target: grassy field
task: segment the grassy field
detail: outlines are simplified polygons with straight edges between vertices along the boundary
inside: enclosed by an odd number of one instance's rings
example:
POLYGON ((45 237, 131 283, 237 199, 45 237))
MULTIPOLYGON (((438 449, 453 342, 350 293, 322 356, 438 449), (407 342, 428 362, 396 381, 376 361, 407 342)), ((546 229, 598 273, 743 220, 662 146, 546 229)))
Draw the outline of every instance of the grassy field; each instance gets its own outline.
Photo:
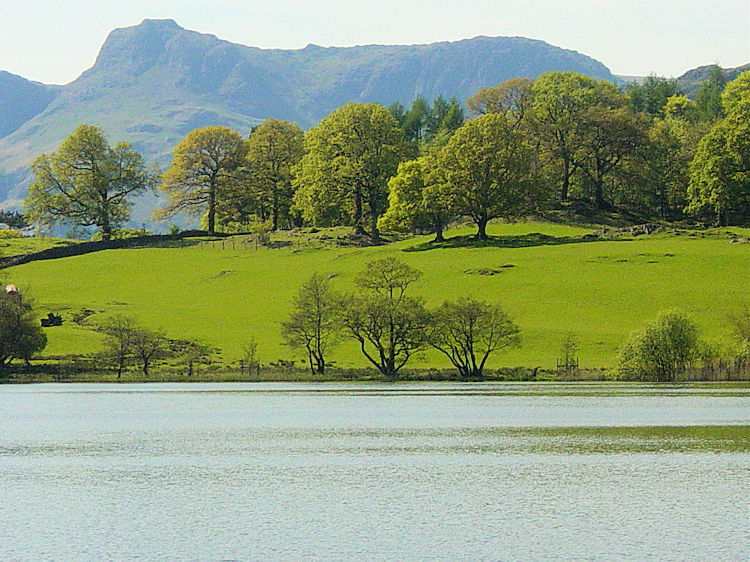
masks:
MULTIPOLYGON (((220 348, 225 364, 239 359, 244 343, 255 337, 261 362, 304 358, 282 344, 278 322, 288 317, 292 296, 313 271, 331 275, 334 286, 341 291, 352 291, 354 277, 368 260, 393 256, 421 270, 425 275, 412 289, 432 306, 465 295, 502 304, 522 328, 522 347, 494 356, 490 366, 554 367, 563 334, 572 330, 580 340, 580 364, 586 368, 610 367, 627 335, 664 309, 681 308, 696 321, 704 338, 715 342, 730 335, 726 314, 744 302, 750 305, 750 243, 730 243, 725 230, 658 234, 626 240, 581 240, 591 229, 545 223, 491 224, 488 231, 493 237, 484 247, 477 247, 466 237, 474 231, 469 227, 448 232, 454 239, 436 248, 427 243, 431 237, 416 237, 377 247, 341 247, 331 244, 326 231, 299 236, 296 243, 274 249, 239 243, 241 239, 198 243, 181 248, 147 248, 105 251, 64 259, 35 262, 0 271, 0 280, 15 283, 35 299, 39 313, 56 312, 64 315, 64 326, 48 329, 47 357, 91 353, 102 343, 92 326, 113 314, 129 315, 147 327, 164 329, 169 337, 196 339, 220 348)), ((335 348, 330 357, 341 367, 366 367, 365 360, 349 341, 335 348)), ((427 353, 409 366, 447 368, 449 363, 436 353, 427 353)), ((733 229, 738 236, 750 237, 750 229, 733 229)))

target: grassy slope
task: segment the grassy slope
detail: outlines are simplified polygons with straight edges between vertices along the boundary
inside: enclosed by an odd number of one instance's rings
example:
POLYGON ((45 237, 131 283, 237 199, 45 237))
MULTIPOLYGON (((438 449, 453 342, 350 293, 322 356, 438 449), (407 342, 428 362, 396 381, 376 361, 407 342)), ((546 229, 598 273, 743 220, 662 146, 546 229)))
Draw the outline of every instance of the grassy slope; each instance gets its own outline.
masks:
MULTIPOLYGON (((392 255, 423 271, 425 277, 413 288, 432 305, 464 295, 502 303, 522 328, 523 347, 494 357, 493 365, 554 366, 561 337, 571 329, 581 340, 580 361, 585 368, 612 365, 617 350, 629 333, 663 309, 679 307, 694 317, 706 339, 718 340, 730 332, 724 315, 738 303, 750 300, 750 246, 715 237, 660 236, 640 237, 630 241, 604 241, 520 247, 537 239, 528 233, 539 232, 556 237, 576 237, 589 231, 579 228, 548 224, 522 223, 490 226, 490 234, 497 236, 494 247, 477 248, 461 247, 411 251, 430 238, 423 237, 370 248, 223 250, 206 244, 181 249, 157 248, 108 251, 60 260, 35 262, 2 272, 3 279, 18 284, 36 298, 40 312, 61 311, 68 320, 63 327, 50 329, 47 355, 86 353, 98 345, 99 335, 70 321, 71 315, 85 308, 99 312, 86 321, 90 324, 114 312, 129 315, 151 328, 163 328, 170 337, 196 338, 222 348, 225 362, 239 358, 243 344, 252 334, 257 338, 263 362, 302 357, 281 344, 278 322, 289 314, 291 298, 301 284, 314 271, 337 275, 332 282, 342 291, 351 290, 354 277, 367 260, 392 255), (497 269, 496 275, 479 275, 466 270, 497 269)), ((336 348, 331 358, 343 366, 366 366, 356 347, 347 343, 336 348)), ((412 366, 449 366, 439 355, 430 353, 412 366)), ((471 233, 471 228, 450 232, 451 236, 471 233)))

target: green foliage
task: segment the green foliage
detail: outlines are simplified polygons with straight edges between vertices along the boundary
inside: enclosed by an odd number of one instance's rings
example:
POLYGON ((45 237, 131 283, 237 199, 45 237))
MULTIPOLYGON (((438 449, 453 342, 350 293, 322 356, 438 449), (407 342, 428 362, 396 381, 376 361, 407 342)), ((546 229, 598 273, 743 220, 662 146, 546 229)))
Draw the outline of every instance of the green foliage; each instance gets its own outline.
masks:
POLYGON ((499 217, 513 217, 531 213, 543 205, 545 197, 539 173, 537 154, 531 142, 502 115, 488 114, 468 122, 458 130, 439 154, 437 162, 458 213, 472 218, 478 226, 477 238, 486 239, 486 225, 489 220, 499 217))
POLYGON ((750 217, 750 88, 746 86, 747 79, 743 74, 738 79, 740 84, 732 86, 726 98, 727 114, 726 118, 716 123, 707 135, 702 138, 690 168, 690 182, 688 188, 689 204, 685 211, 701 215, 712 214, 717 224, 741 224, 750 217))
POLYGON ((17 230, 10 228, 12 229, 0 229, 0 239, 7 239, 22 238, 24 237, 23 233, 17 230))
POLYGON ((314 274, 300 289, 293 302, 293 311, 289 319, 282 323, 282 335, 287 345, 293 348, 304 348, 308 355, 309 366, 312 373, 324 374, 326 364, 326 354, 330 347, 335 341, 335 336, 340 326, 338 314, 343 304, 340 296, 331 289, 329 279, 319 274, 314 274))
POLYGON ((47 337, 38 322, 29 303, 25 301, 22 293, 8 293, 3 287, 0 291, 0 370, 4 369, 15 359, 22 359, 28 362, 34 354, 41 352, 47 345, 47 337))
POLYGON ((599 82, 583 75, 572 72, 549 72, 538 77, 531 88, 530 126, 544 149, 553 175, 560 184, 559 199, 568 200, 571 180, 576 168, 576 152, 580 145, 581 134, 580 125, 585 122, 584 113, 596 105, 612 108, 624 104, 624 99, 612 84, 603 81, 599 82))
POLYGON ((156 174, 146 169, 142 157, 128 143, 119 143, 111 148, 100 128, 89 125, 81 125, 62 144, 57 152, 39 156, 31 166, 35 180, 24 203, 26 215, 30 221, 46 225, 60 223, 101 228, 103 239, 109 239, 114 229, 128 219, 132 204, 131 199, 154 186, 156 174))
POLYGON ((633 333, 622 350, 617 370, 620 378, 632 380, 646 380, 662 382, 674 382, 676 378, 697 356, 700 347, 697 329, 691 320, 682 313, 677 311, 662 312, 656 320, 649 323, 641 330, 633 333))
POLYGON ((606 192, 608 187, 610 191, 614 191, 612 185, 626 163, 631 159, 638 160, 647 140, 647 121, 641 116, 632 114, 626 108, 611 108, 604 105, 594 105, 582 113, 579 128, 578 148, 575 152, 575 160, 577 171, 582 177, 584 187, 593 192, 593 202, 599 209, 609 207, 613 198, 611 193, 607 196, 606 192))
POLYGON ((192 130, 175 148, 170 168, 163 174, 161 188, 168 195, 168 204, 163 208, 154 212, 154 220, 162 220, 179 212, 197 215, 207 214, 207 230, 214 233, 216 229, 216 216, 218 207, 231 197, 231 192, 241 186, 238 180, 243 169, 246 150, 246 145, 238 132, 223 126, 213 126, 192 130))
POLYGON ((460 378, 481 378, 487 361, 491 354, 504 348, 519 345, 520 341, 518 335, 520 330, 500 306, 478 301, 472 298, 463 297, 454 302, 446 301, 432 314, 428 334, 428 340, 430 345, 445 355, 459 372, 460 378))
POLYGON ((291 226, 290 210, 292 202, 292 170, 301 160, 303 153, 303 134, 300 128, 295 124, 273 119, 268 119, 255 128, 246 142, 247 158, 250 167, 247 176, 247 189, 232 190, 223 210, 223 220, 232 220, 236 222, 246 222, 249 215, 253 215, 262 221, 271 219, 273 231, 282 226, 291 226))
POLYGON ((362 353, 372 365, 376 367, 382 375, 390 379, 397 378, 399 372, 413 355, 426 347, 426 330, 430 319, 421 299, 408 296, 404 293, 410 285, 421 277, 421 272, 393 258, 370 261, 357 277, 355 282, 362 292, 347 296, 342 312, 341 321, 347 334, 358 342, 362 353))
MULTIPOLYGON (((113 231, 110 238, 113 239, 122 239, 154 235, 153 233, 146 229, 121 228, 113 231)), ((91 241, 98 241, 103 239, 102 233, 98 232, 91 236, 91 241)))
POLYGON ((442 170, 438 167, 434 155, 430 154, 418 159, 401 163, 395 176, 389 180, 388 210, 380 219, 378 225, 381 229, 404 232, 435 231, 437 241, 443 240, 442 232, 453 215, 453 199, 442 177, 442 170))
POLYGON ((476 115, 481 115, 489 113, 498 113, 510 118, 514 125, 520 124, 528 110, 531 102, 531 88, 534 81, 528 78, 513 78, 497 86, 482 89, 475 95, 467 99, 467 108, 476 115))
POLYGON ((318 126, 309 130, 305 136, 305 154, 298 167, 295 179, 296 191, 294 198, 295 205, 305 219, 314 224, 340 224, 343 219, 354 225, 358 233, 365 233, 364 222, 368 218, 372 237, 378 238, 377 221, 387 205, 387 183, 407 151, 406 143, 395 119, 385 108, 377 104, 364 104, 350 103, 338 109, 322 120, 318 126))
POLYGON ((723 116, 722 97, 722 93, 726 83, 723 71, 718 65, 712 65, 709 69, 707 78, 702 82, 695 99, 699 116, 704 120, 709 121, 719 118, 723 116))
POLYGON ((625 93, 628 99, 628 104, 631 111, 636 113, 641 112, 654 117, 664 115, 665 109, 669 99, 681 94, 675 79, 668 79, 651 74, 640 84, 634 82, 625 86, 625 93))

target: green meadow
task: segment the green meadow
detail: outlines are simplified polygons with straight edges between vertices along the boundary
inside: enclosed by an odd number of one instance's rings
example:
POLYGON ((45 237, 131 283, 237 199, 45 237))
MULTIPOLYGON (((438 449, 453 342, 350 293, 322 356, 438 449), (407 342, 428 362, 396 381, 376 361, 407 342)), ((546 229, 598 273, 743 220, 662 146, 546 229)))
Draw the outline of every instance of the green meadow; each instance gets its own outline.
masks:
MULTIPOLYGON (((731 243, 727 231, 681 231, 616 240, 582 238, 595 229, 547 223, 526 222, 489 225, 490 242, 478 248, 469 237, 474 228, 459 228, 446 233, 451 239, 439 247, 429 244, 430 236, 410 238, 375 247, 346 247, 324 242, 326 231, 300 235, 277 248, 255 247, 238 237, 216 242, 192 240, 183 247, 155 247, 103 251, 76 257, 34 262, 0 271, 1 281, 16 284, 33 298, 40 316, 52 311, 64 315, 64 326, 48 329, 47 358, 92 353, 101 346, 101 336, 92 328, 112 314, 128 315, 147 328, 164 330, 169 337, 200 340, 221 350, 220 360, 227 364, 239 360, 244 345, 254 337, 262 363, 294 359, 304 364, 304 355, 283 345, 278 324, 290 314, 292 296, 314 271, 331 276, 333 286, 343 292, 354 291, 353 279, 369 259, 395 257, 422 271, 424 275, 411 289, 431 306, 466 295, 502 304, 521 328, 522 347, 494 355, 489 366, 555 367, 561 340, 569 330, 579 338, 581 368, 611 367, 628 334, 665 309, 678 308, 692 316, 705 340, 719 342, 730 337, 727 313, 750 301, 750 243, 731 243)), ((337 366, 359 368, 368 366, 353 342, 344 341, 330 353, 337 366)), ((409 364, 413 367, 450 367, 440 354, 430 351, 409 364)), ((750 229, 732 229, 735 235, 750 237, 750 229)))

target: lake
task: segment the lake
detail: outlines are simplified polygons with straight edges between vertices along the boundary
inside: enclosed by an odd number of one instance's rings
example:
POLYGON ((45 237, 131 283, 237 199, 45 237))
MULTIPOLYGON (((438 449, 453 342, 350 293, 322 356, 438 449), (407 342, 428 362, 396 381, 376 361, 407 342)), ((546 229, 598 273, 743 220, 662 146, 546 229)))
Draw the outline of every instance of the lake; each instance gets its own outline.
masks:
POLYGON ((44 385, 0 385, 0 560, 80 559, 263 560, 526 560, 565 559, 596 560, 747 560, 750 552, 750 385, 686 385, 498 383, 452 384, 254 384, 44 385))

